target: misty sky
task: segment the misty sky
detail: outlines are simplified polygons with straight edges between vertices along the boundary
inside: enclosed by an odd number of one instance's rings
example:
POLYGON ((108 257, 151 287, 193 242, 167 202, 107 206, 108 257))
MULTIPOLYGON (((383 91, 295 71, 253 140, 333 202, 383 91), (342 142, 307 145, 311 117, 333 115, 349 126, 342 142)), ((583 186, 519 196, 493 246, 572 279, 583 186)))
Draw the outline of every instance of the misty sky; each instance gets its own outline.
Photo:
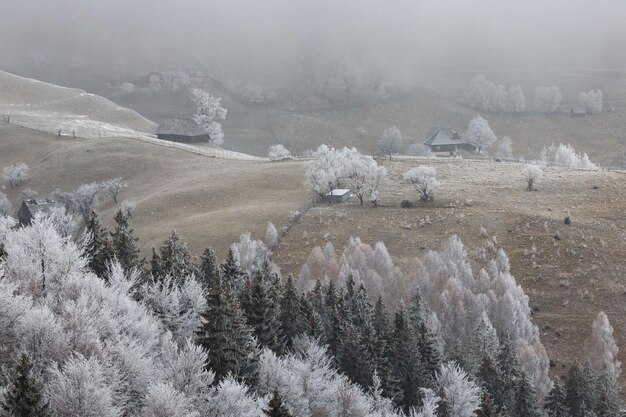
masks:
POLYGON ((244 79, 277 81, 305 66, 332 66, 334 62, 352 62, 360 66, 379 66, 389 71, 400 70, 543 68, 569 67, 582 68, 608 68, 625 67, 626 60, 626 1, 622 0, 385 0, 99 0, 21 0, 17 2, 5 2, 0 18, 0 69, 31 68, 36 65, 59 68, 84 65, 108 70, 117 67, 139 72, 155 69, 173 69, 188 65, 201 64, 244 79))

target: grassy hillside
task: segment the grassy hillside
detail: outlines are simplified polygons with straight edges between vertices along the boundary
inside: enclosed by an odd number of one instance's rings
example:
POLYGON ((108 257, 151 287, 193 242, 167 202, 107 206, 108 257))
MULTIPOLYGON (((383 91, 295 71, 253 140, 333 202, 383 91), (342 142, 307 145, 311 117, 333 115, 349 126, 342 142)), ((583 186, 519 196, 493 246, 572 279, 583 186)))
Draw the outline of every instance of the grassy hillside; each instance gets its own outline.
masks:
POLYGON ((581 354, 581 347, 599 310, 605 310, 615 328, 622 361, 626 360, 626 323, 622 319, 626 313, 626 216, 623 208, 626 197, 626 175, 618 173, 588 172, 550 168, 546 170, 536 192, 526 192, 520 165, 490 162, 452 161, 436 164, 442 186, 436 192, 436 202, 407 209, 399 207, 403 199, 418 200, 415 191, 401 181, 402 173, 416 164, 405 162, 385 162, 391 175, 383 186, 382 207, 361 207, 355 199, 345 204, 318 207, 310 210, 281 243, 275 259, 284 273, 298 274, 313 247, 332 241, 339 256, 350 236, 358 236, 369 245, 383 240, 395 261, 408 273, 428 250, 440 250, 450 236, 456 234, 461 237, 477 268, 484 264, 481 247, 487 252, 487 260, 494 254, 488 242, 497 242, 495 247, 504 249, 510 258, 512 272, 530 297, 530 304, 535 310, 534 319, 540 328, 543 341, 556 365, 555 372, 565 372, 564 365, 581 354), (564 225, 565 209, 572 215, 573 225, 564 225), (430 223, 420 227, 420 220, 430 218, 430 223), (486 229, 486 235, 481 235, 481 228, 486 229))
MULTIPOLYGON (((135 230, 140 237, 144 255, 148 256, 151 245, 158 245, 175 228, 189 244, 192 251, 198 254, 205 246, 213 246, 220 256, 225 256, 227 248, 243 232, 248 231, 258 238, 262 236, 268 221, 273 221, 277 228, 288 222, 289 212, 299 207, 308 198, 302 187, 302 166, 298 163, 267 163, 225 160, 200 156, 185 152, 153 145, 130 139, 75 140, 0 123, 0 167, 22 161, 29 165, 31 180, 18 188, 5 190, 13 203, 16 212, 19 207, 21 190, 29 187, 44 196, 57 187, 63 190, 73 190, 84 182, 99 181, 113 177, 123 177, 130 186, 121 192, 120 201, 128 199, 138 203, 133 219, 135 230)), ((102 201, 98 209, 102 218, 109 224, 117 208, 109 201, 102 201)))

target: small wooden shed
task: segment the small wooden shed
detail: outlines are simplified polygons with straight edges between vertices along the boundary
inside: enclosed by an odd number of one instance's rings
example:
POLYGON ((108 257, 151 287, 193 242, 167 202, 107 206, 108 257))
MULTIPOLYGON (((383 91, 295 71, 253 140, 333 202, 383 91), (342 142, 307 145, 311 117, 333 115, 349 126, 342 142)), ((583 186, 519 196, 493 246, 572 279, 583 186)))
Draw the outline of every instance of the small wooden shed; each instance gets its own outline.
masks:
POLYGON ((336 203, 340 203, 346 201, 353 196, 349 189, 334 189, 326 195, 326 197, 329 202, 336 203))
POLYGON ((210 138, 208 133, 194 121, 190 119, 166 119, 157 127, 156 134, 159 139, 185 143, 209 142, 210 138))
POLYGON ((575 105, 570 107, 570 111, 569 113, 571 117, 583 117, 587 115, 586 109, 585 106, 579 105, 575 105))

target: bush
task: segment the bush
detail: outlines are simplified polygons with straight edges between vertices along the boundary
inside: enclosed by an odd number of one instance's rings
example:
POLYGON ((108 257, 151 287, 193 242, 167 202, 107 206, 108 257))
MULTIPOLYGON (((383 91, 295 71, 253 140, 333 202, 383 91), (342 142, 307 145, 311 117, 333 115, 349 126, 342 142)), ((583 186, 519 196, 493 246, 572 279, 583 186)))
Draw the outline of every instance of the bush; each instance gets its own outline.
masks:
POLYGON ((29 177, 29 168, 25 163, 21 162, 20 163, 10 166, 3 168, 3 178, 8 182, 11 187, 15 187, 21 183, 26 181, 29 177))
POLYGON ((291 159, 291 155, 290 151, 286 149, 283 145, 279 144, 269 146, 268 155, 271 161, 279 161, 284 160, 291 159))

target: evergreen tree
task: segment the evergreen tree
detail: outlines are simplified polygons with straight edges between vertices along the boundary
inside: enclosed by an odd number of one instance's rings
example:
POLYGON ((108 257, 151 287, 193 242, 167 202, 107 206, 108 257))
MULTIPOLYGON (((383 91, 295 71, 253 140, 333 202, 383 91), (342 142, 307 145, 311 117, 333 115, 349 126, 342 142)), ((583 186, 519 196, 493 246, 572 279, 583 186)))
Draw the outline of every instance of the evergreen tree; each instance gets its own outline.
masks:
POLYGON ((476 417, 496 417, 497 415, 496 411, 496 407, 491 396, 486 391, 482 394, 480 407, 476 413, 476 417))
POLYGON ((451 409, 446 399, 445 390, 442 385, 438 392, 439 399, 436 408, 435 413, 436 417, 452 417, 451 409))
POLYGON ((484 357, 477 374, 478 381, 481 386, 493 399, 497 409, 502 409, 505 405, 502 393, 502 389, 504 382, 500 373, 496 367, 494 360, 488 355, 484 357))
POLYGON ((393 378, 398 381, 398 387, 402 394, 402 398, 398 400, 397 404, 407 412, 413 407, 417 407, 421 405, 421 396, 420 389, 423 385, 423 378, 418 348, 403 306, 395 313, 393 332, 391 338, 391 344, 390 361, 393 378))
POLYGON ((389 322, 387 318, 387 309, 380 295, 374 309, 372 325, 378 344, 375 348, 380 356, 376 364, 376 370, 381 379, 381 383, 384 395, 388 398, 392 398, 398 403, 401 401, 402 393, 399 387, 399 381, 395 375, 391 365, 392 350, 391 349, 393 344, 392 337, 389 328, 389 322))
POLYGON ((246 275, 241 269, 233 253, 232 249, 229 249, 226 259, 220 266, 221 280, 222 285, 229 287, 238 297, 245 281, 246 275))
POLYGON ((596 402, 595 406, 596 414, 601 417, 608 416, 612 417, 620 415, 620 410, 622 409, 621 388, 618 378, 614 375, 612 369, 605 369, 603 373, 597 378, 596 389, 596 402))
POLYGON ((336 359, 339 370, 346 374, 351 381, 358 384, 365 389, 369 388, 372 384, 372 378, 375 369, 372 366, 370 357, 356 327, 348 321, 344 321, 341 332, 340 333, 336 359))
POLYGON ((162 278, 169 275, 175 283, 181 283, 193 272, 193 266, 190 254, 185 243, 181 241, 175 229, 169 237, 161 246, 159 259, 160 263, 158 271, 160 275, 155 278, 162 278))
POLYGON ((137 246, 138 238, 134 235, 134 231, 131 227, 130 221, 130 217, 120 210, 116 213, 114 219, 116 224, 113 232, 111 232, 111 250, 126 272, 134 268, 141 270, 143 262, 139 257, 140 252, 137 246))
POLYGON ((278 278, 267 261, 260 271, 258 271, 255 278, 250 285, 246 292, 247 301, 245 307, 242 305, 247 319, 248 325, 252 327, 255 335, 261 346, 267 347, 278 354, 282 353, 284 346, 284 339, 281 329, 281 321, 280 300, 278 278))
POLYGON ((589 405, 593 403, 593 399, 591 396, 592 387, 589 386, 587 378, 585 376, 583 368, 578 361, 576 361, 570 368, 566 380, 565 389, 566 393, 565 400, 565 404, 573 417, 582 417, 587 410, 593 407, 589 405))
POLYGON ((283 289, 283 294, 280 301, 281 313, 280 321, 283 335, 285 339, 285 345, 288 350, 292 347, 293 340, 296 336, 307 333, 307 319, 304 308, 293 283, 293 277, 289 275, 283 289))
POLYGON ((91 239, 84 252, 89 260, 88 264, 90 268, 97 276, 102 277, 106 276, 108 262, 111 260, 112 256, 111 244, 108 237, 108 232, 99 220, 96 212, 92 210, 85 226, 85 233, 90 233, 91 239))
POLYGON ((425 382, 427 387, 434 388, 436 374, 440 367, 441 363, 441 355, 435 337, 428 329, 425 322, 422 320, 419 326, 419 331, 417 339, 418 343, 418 347, 424 371, 425 382))
POLYGON ((160 256, 156 250, 156 249, 153 245, 152 250, 152 258, 150 263, 151 265, 151 274, 154 279, 158 279, 163 276, 163 274, 161 268, 161 261, 160 256))
POLYGON ((507 336, 502 340, 497 357, 497 364, 502 380, 501 390, 499 394, 500 398, 496 398, 496 403, 505 406, 509 410, 513 410, 516 395, 517 381, 520 374, 518 361, 515 347, 511 338, 507 336))
POLYGON ((415 292, 411 298, 411 301, 408 310, 408 316, 412 327, 415 334, 418 334, 420 332, 420 328, 426 317, 426 308, 423 302, 423 296, 419 284, 416 288, 415 292))
POLYGON ((571 414, 569 410, 565 404, 565 391, 557 379, 555 382, 553 387, 546 398, 545 404, 545 408, 549 417, 567 417, 571 414))
POLYGON ((215 284, 207 293, 207 309, 202 315, 204 322, 197 334, 196 342, 208 351, 207 367, 215 372, 215 384, 219 383, 230 373, 239 378, 251 382, 255 380, 257 347, 251 330, 247 325, 242 311, 230 287, 222 286, 221 281, 218 274, 215 284))
POLYGON ((48 404, 44 402, 43 395, 43 383, 35 375, 33 371, 33 367, 27 355, 22 354, 9 379, 9 386, 2 403, 2 408, 9 416, 16 417, 45 417, 50 415, 48 409, 48 404))
POLYGON ((515 405, 512 413, 514 417, 539 417, 538 406, 534 389, 525 374, 522 372, 517 381, 515 400, 515 405))
POLYGON ((200 263, 198 269, 198 274, 197 279, 200 284, 206 289, 210 288, 213 284, 218 273, 219 267, 217 259, 215 252, 212 248, 206 248, 203 253, 200 259, 200 263))
POLYGON ((292 417, 292 415, 283 403, 281 398, 277 390, 275 390, 271 399, 268 404, 268 408, 262 411, 266 416, 273 417, 292 417))

